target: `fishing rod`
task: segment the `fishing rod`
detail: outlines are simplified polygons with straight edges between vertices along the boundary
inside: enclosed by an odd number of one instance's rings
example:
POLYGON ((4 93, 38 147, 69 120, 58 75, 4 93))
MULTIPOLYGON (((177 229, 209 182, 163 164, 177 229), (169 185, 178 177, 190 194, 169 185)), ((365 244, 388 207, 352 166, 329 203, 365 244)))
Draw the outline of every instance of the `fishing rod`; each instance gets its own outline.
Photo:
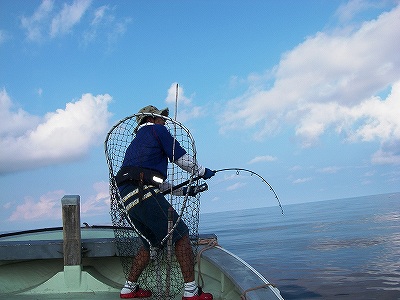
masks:
POLYGON ((162 192, 163 196, 164 195, 168 194, 174 191, 191 183, 192 182, 196 181, 202 178, 202 176, 198 176, 191 179, 189 179, 177 185, 173 186, 170 188, 162 192))
MULTIPOLYGON (((278 202, 278 204, 281 210, 282 216, 284 213, 284 211, 278 196, 274 189, 273 188, 262 176, 255 172, 251 170, 243 168, 225 168, 221 169, 215 170, 212 171, 216 173, 226 171, 236 171, 237 176, 241 172, 247 172, 260 178, 264 183, 268 185, 269 189, 273 192, 275 198, 278 202)), ((172 191, 174 191, 180 188, 198 180, 202 178, 202 176, 197 176, 197 177, 187 180, 177 185, 172 187, 172 189, 167 190, 162 193, 166 194, 172 191)))
POLYGON ((219 172, 228 171, 236 171, 236 173, 238 176, 240 172, 247 172, 258 177, 266 184, 267 184, 270 190, 274 194, 275 198, 278 202, 278 204, 281 210, 282 216, 284 213, 284 211, 278 196, 274 189, 273 188, 262 176, 255 172, 251 170, 242 168, 224 168, 222 169, 214 170, 215 173, 219 172))

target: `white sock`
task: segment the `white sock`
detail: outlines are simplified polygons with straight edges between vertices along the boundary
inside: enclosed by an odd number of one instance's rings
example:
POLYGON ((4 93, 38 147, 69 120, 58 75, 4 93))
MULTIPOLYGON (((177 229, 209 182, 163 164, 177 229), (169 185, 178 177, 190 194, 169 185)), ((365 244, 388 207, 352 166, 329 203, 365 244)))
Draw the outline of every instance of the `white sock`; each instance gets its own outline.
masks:
POLYGON ((127 294, 132 292, 133 290, 134 292, 137 286, 137 283, 136 282, 132 282, 127 280, 123 288, 122 288, 120 293, 123 294, 127 294))
POLYGON ((184 283, 184 297, 190 297, 194 296, 198 294, 198 287, 195 281, 191 281, 193 282, 184 283))

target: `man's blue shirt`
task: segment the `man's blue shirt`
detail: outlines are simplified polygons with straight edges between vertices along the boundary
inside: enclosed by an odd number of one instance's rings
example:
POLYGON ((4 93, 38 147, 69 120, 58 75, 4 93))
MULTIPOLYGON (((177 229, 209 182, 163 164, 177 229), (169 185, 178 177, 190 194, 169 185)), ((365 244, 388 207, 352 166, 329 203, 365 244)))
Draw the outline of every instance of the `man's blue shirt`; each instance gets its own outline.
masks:
POLYGON ((158 171, 167 178, 168 158, 172 163, 187 153, 172 136, 165 126, 160 124, 147 124, 141 127, 140 127, 131 143, 127 148, 122 166, 132 166, 141 167, 158 171), (175 143, 175 149, 174 146, 174 141, 175 143))

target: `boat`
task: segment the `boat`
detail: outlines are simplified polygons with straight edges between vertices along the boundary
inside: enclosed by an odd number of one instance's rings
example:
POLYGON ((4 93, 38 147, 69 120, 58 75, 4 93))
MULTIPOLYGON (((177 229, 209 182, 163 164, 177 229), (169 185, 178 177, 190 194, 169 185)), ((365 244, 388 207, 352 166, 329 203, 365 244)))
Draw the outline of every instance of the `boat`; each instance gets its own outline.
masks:
MULTIPOLYGON (((81 227, 79 212, 79 195, 67 195, 62 198, 63 220, 63 227, 45 228, 0 234, 0 299, 46 299, 76 299, 83 300, 90 299, 103 300, 119 299, 119 292, 125 281, 125 277, 116 245, 113 226, 98 226, 86 224, 81 227)), ((250 265, 240 258, 219 245, 217 237, 213 234, 200 234, 197 240, 198 250, 197 262, 195 268, 196 278, 200 278, 204 290, 213 294, 215 300, 229 300, 233 299, 262 300, 283 299, 278 288, 273 285, 250 265)), ((181 299, 181 295, 177 295, 172 299, 181 299)))

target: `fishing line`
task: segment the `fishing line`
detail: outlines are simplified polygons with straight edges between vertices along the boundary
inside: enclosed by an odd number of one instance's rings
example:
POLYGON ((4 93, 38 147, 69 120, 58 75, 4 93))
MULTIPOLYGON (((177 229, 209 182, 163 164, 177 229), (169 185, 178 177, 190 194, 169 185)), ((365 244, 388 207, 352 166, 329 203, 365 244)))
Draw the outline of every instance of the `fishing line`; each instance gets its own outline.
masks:
POLYGON ((266 184, 267 184, 270 190, 274 195, 276 199, 277 200, 283 216, 284 212, 284 211, 278 196, 274 189, 273 188, 262 176, 255 172, 251 170, 242 168, 224 168, 222 169, 214 170, 215 173, 226 171, 236 171, 236 173, 238 176, 240 172, 247 172, 258 177, 266 184))

